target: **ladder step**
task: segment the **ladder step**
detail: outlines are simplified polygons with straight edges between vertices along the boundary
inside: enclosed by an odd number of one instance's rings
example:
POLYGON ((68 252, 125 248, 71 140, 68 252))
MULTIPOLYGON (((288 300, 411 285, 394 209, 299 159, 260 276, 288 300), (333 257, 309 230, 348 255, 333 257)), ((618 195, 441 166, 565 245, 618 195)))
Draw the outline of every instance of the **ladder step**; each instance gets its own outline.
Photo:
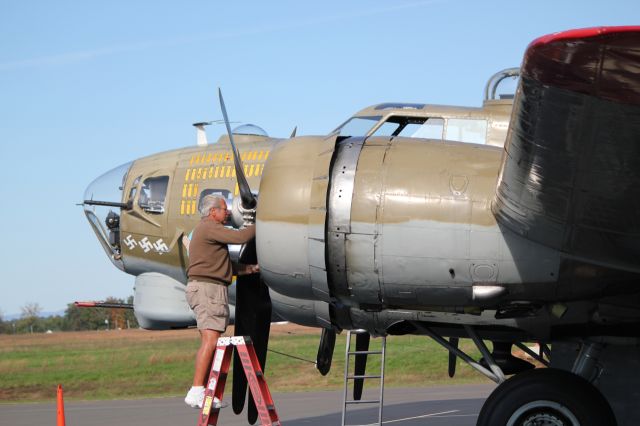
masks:
POLYGON ((382 351, 351 351, 347 353, 350 355, 360 355, 367 354, 365 355, 374 354, 382 354, 382 351))
POLYGON ((376 403, 376 404, 380 403, 380 400, 349 400, 344 402, 347 404, 365 404, 376 403))
POLYGON ((380 375, 350 375, 346 377, 348 378, 346 379, 378 379, 383 377, 380 375))

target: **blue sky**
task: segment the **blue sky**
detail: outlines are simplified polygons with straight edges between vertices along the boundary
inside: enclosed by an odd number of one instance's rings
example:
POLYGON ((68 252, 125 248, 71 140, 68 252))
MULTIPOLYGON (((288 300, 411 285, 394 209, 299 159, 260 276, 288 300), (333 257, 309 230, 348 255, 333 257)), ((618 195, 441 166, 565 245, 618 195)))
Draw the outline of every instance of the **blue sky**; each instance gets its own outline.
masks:
MULTIPOLYGON (((126 297, 132 293, 134 279, 113 267, 95 238, 79 206, 86 186, 100 174, 120 164, 148 154, 195 144, 192 122, 222 118, 216 100, 216 87, 222 87, 231 120, 257 123, 273 136, 287 136, 296 125, 300 134, 324 134, 364 106, 387 101, 397 101, 480 106, 485 81, 498 69, 520 65, 525 46, 537 36, 566 29, 606 25, 632 25, 640 15, 639 1, 600 1, 578 0, 536 2, 451 0, 214 2, 122 1, 99 2, 31 1, 12 2, 0 0, 0 190, 2 229, 0 284, 0 312, 6 316, 18 312, 26 303, 38 303, 46 311, 57 311, 76 300, 100 300, 109 296, 126 297)), ((208 139, 214 140, 223 128, 211 128, 208 139)))

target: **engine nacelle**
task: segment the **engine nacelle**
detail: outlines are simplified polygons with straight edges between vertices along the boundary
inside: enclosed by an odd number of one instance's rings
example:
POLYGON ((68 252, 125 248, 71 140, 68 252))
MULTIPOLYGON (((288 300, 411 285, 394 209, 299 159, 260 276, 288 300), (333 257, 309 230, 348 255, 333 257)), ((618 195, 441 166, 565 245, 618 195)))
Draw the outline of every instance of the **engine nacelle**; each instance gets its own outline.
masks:
POLYGON ((503 151, 497 147, 409 138, 370 137, 366 138, 297 137, 281 143, 273 150, 263 173, 257 217, 257 251, 262 274, 269 287, 290 297, 334 303, 337 309, 354 307, 368 312, 391 308, 429 310, 474 306, 494 307, 508 298, 528 297, 542 300, 556 296, 560 257, 559 252, 530 241, 500 226, 490 210, 503 151), (536 283, 525 289, 523 283, 536 283))

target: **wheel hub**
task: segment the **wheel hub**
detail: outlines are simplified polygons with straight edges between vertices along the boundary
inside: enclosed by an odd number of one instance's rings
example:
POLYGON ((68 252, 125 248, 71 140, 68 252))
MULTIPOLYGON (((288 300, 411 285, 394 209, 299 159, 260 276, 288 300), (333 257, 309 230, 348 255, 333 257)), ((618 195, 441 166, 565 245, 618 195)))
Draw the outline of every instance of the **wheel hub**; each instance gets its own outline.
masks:
POLYGON ((565 406, 553 401, 541 400, 530 402, 522 406, 512 414, 506 426, 580 426, 580 423, 570 409, 565 406))
POLYGON ((523 426, 565 426, 566 424, 559 418, 549 413, 537 413, 525 419, 522 423, 523 426))

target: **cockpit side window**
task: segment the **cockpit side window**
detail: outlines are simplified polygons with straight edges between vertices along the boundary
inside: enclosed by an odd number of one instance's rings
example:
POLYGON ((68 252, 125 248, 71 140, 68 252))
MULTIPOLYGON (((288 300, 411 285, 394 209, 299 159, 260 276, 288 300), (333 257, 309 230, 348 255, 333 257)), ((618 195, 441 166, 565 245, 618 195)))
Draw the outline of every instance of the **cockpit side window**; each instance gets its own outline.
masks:
POLYGON ((408 123, 398 136, 403 136, 416 138, 420 138, 440 140, 443 139, 444 121, 442 118, 429 118, 421 124, 417 123, 408 123))
POLYGON ((353 117, 337 128, 333 133, 344 137, 366 136, 374 129, 373 136, 418 138, 433 140, 445 140, 478 144, 486 144, 487 136, 487 119, 465 118, 422 117, 398 115, 390 115, 383 123, 381 116, 366 116, 353 117))
POLYGON ((390 116, 388 120, 379 127, 374 134, 376 136, 397 136, 415 138, 421 138, 443 140, 444 119, 436 117, 420 117, 390 116))
POLYGON ((419 117, 397 116, 391 116, 375 130, 374 136, 386 136, 429 139, 432 140, 445 140, 478 144, 485 144, 487 137, 487 119, 463 118, 450 118, 446 119, 439 117, 419 117))
POLYGON ((379 126, 374 133, 373 136, 394 136, 397 131, 400 128, 401 124, 390 121, 386 121, 379 126))
POLYGON ((169 176, 159 176, 157 177, 151 177, 144 180, 140 189, 138 204, 144 211, 149 213, 160 214, 164 213, 165 200, 166 198, 169 179, 169 176))
POLYGON ((487 126, 487 119, 447 119, 446 134, 445 139, 455 141, 479 144, 486 144, 487 126))

